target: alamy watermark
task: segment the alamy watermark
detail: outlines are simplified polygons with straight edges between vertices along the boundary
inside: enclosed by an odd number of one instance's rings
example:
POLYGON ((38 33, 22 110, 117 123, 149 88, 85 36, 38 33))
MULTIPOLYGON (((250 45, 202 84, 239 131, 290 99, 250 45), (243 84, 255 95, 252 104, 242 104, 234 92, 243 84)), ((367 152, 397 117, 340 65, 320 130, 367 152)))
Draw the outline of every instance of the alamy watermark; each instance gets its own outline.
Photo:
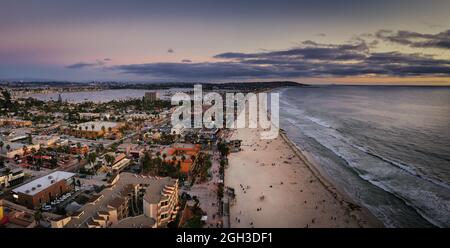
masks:
POLYGON ((194 85, 193 96, 186 93, 177 93, 172 96, 171 101, 172 105, 178 105, 172 114, 171 119, 172 126, 176 128, 205 128, 209 129, 226 127, 230 129, 245 128, 262 128, 260 135, 261 139, 273 139, 279 136, 279 94, 262 92, 260 93, 224 93, 225 97, 225 103, 222 95, 216 92, 208 92, 203 96, 202 85, 194 85), (268 95, 270 95, 270 112, 268 107, 269 105, 268 95))

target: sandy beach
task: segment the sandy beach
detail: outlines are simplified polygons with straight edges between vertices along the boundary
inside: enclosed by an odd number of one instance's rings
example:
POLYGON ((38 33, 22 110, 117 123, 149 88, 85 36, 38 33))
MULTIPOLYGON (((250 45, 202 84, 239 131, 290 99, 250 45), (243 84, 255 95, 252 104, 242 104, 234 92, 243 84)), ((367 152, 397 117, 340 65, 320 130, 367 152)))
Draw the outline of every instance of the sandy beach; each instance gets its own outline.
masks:
POLYGON ((364 209, 352 204, 313 168, 310 168, 311 164, 280 135, 274 140, 260 140, 259 129, 236 129, 230 138, 242 140, 242 151, 229 154, 229 165, 225 172, 225 186, 234 188, 236 196, 234 200, 230 202, 230 227, 236 227, 366 227, 380 227, 380 223, 364 209))

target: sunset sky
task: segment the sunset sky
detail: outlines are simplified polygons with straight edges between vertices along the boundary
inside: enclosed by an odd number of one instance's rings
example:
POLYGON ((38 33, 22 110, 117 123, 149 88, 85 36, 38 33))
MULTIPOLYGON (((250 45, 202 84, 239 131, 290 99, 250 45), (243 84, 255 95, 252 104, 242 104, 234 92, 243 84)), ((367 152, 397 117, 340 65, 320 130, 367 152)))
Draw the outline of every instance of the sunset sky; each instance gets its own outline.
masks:
POLYGON ((128 1, 106 0, 0 0, 0 80, 130 81, 145 82, 190 81, 246 81, 287 79, 307 83, 378 84, 450 84, 450 1, 389 0, 373 1, 350 0, 346 1, 291 1, 242 0, 238 1, 190 0, 134 0, 128 1))

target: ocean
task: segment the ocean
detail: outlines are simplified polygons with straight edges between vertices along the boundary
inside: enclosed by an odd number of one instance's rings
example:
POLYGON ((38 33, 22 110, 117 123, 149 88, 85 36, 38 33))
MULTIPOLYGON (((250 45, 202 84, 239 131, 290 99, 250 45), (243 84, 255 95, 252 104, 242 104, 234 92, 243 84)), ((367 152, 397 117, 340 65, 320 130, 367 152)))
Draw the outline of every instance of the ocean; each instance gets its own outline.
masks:
POLYGON ((450 87, 355 86, 315 86, 313 87, 284 88, 276 91, 280 93, 280 127, 286 131, 289 138, 315 162, 320 166, 322 172, 343 191, 358 204, 365 207, 388 227, 450 227, 450 87))

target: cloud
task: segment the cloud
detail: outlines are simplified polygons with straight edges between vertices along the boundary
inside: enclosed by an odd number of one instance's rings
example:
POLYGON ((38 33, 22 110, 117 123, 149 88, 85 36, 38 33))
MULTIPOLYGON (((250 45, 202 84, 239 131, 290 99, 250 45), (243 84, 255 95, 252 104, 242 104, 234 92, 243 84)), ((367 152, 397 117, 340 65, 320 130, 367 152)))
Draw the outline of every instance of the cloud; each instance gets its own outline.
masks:
POLYGON ((232 53, 232 52, 215 55, 214 58, 244 60, 253 59, 276 58, 280 58, 286 60, 297 60, 301 59, 308 60, 352 60, 364 58, 369 49, 367 44, 362 40, 354 43, 338 45, 334 44, 320 44, 310 40, 302 42, 302 47, 300 47, 284 50, 275 51, 260 53, 232 53))
POLYGON ((107 58, 103 59, 98 59, 94 62, 81 62, 65 66, 65 68, 72 69, 80 69, 92 67, 100 67, 106 65, 107 62, 112 61, 110 58, 107 58))
MULTIPOLYGON (((121 65, 109 68, 121 73, 155 77, 166 79, 196 80, 209 79, 247 79, 278 78, 319 77, 371 76, 393 76, 397 77, 420 76, 450 76, 450 59, 439 59, 432 55, 420 53, 402 53, 397 51, 387 52, 372 52, 384 39, 367 42, 361 37, 357 37, 346 43, 340 44, 324 44, 309 40, 301 42, 299 46, 281 50, 262 51, 253 53, 227 52, 212 56, 217 61, 198 63, 193 63, 189 60, 183 60, 179 63, 156 63, 121 65)), ((400 37, 415 37, 420 36, 429 37, 428 35, 418 34, 409 34, 401 33, 400 37)), ((378 32, 371 37, 379 36, 378 32)), ((439 37, 444 37, 441 32, 439 37)), ((399 42, 403 42, 400 38, 399 42)))
POLYGON ((184 59, 180 62, 187 63, 192 63, 192 60, 188 59, 184 59))
POLYGON ((166 51, 169 53, 174 53, 174 50, 171 48, 170 48, 166 51))
POLYGON ((427 34, 402 30, 395 32, 391 30, 380 30, 376 33, 376 37, 385 41, 387 41, 416 48, 429 48, 450 49, 450 29, 436 34, 427 34))

